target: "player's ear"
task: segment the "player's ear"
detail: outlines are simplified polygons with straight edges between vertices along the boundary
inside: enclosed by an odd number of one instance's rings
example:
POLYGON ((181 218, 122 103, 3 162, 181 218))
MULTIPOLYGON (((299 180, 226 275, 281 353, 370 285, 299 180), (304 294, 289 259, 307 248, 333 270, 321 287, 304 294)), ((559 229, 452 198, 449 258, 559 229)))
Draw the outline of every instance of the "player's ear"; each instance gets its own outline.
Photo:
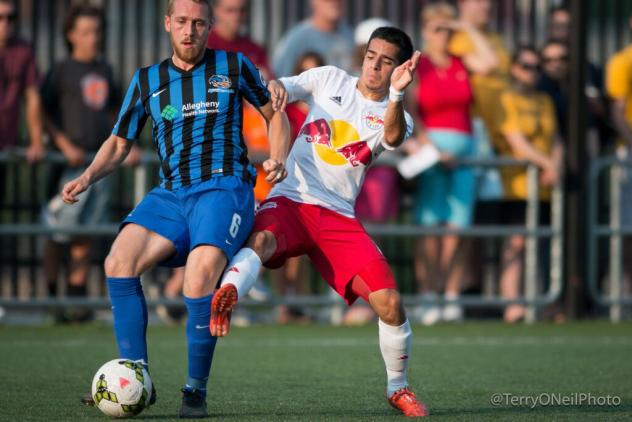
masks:
POLYGON ((164 20, 165 31, 169 33, 172 31, 170 31, 171 23, 170 17, 169 15, 165 15, 164 20))

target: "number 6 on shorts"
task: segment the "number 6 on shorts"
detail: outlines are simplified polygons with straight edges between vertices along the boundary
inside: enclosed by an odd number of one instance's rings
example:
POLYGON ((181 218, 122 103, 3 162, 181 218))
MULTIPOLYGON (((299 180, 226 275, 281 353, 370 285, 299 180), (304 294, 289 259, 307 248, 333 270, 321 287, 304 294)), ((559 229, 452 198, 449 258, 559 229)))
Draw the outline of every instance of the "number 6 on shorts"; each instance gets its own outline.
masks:
POLYGON ((231 235, 234 239, 237 236, 242 219, 240 215, 236 213, 234 213, 232 219, 231 225, 229 229, 230 236, 231 235))

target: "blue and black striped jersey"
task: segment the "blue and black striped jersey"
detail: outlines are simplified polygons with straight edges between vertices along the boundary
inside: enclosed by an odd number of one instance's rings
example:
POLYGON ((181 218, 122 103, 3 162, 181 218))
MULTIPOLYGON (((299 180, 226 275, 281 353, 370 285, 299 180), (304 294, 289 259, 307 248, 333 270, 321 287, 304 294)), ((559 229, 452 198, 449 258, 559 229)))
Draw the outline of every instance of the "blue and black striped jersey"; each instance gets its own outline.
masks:
POLYGON ((255 173, 247 158, 247 152, 242 133, 242 97, 258 108, 269 102, 270 98, 262 77, 250 60, 241 53, 207 49, 203 60, 188 72, 175 67, 171 59, 136 71, 131 82, 112 133, 127 139, 138 139, 148 116, 153 120, 153 136, 161 164, 160 169, 161 186, 171 190, 201 182, 216 176, 234 175, 254 180, 255 173))

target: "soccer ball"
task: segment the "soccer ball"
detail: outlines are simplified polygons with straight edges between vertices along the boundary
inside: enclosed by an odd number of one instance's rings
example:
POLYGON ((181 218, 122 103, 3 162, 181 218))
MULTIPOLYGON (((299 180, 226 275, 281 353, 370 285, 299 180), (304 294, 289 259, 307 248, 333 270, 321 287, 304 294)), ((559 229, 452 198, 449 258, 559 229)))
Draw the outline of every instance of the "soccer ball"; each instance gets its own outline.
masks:
POLYGON ((116 359, 108 362, 99 368, 92 381, 92 395, 96 406, 105 414, 111 417, 120 418, 132 417, 138 414, 148 405, 152 392, 152 383, 148 373, 141 363, 125 359, 116 359))

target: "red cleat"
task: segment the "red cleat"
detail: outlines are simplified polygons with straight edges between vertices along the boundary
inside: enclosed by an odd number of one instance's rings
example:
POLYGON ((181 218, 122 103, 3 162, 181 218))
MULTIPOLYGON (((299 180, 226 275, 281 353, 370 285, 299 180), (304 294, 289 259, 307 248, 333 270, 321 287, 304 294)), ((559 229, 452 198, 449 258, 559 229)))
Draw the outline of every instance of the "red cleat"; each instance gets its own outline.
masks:
POLYGON ((390 405, 399 410, 407 417, 421 417, 428 416, 429 412, 424 404, 418 401, 413 392, 407 387, 405 387, 397 391, 387 398, 390 405))
POLYGON ((211 335, 219 337, 227 336, 230 328, 230 319, 232 311, 237 302, 238 294, 236 287, 232 284, 229 283, 224 285, 218 290, 214 294, 211 305, 211 316, 209 324, 209 328, 211 335))

